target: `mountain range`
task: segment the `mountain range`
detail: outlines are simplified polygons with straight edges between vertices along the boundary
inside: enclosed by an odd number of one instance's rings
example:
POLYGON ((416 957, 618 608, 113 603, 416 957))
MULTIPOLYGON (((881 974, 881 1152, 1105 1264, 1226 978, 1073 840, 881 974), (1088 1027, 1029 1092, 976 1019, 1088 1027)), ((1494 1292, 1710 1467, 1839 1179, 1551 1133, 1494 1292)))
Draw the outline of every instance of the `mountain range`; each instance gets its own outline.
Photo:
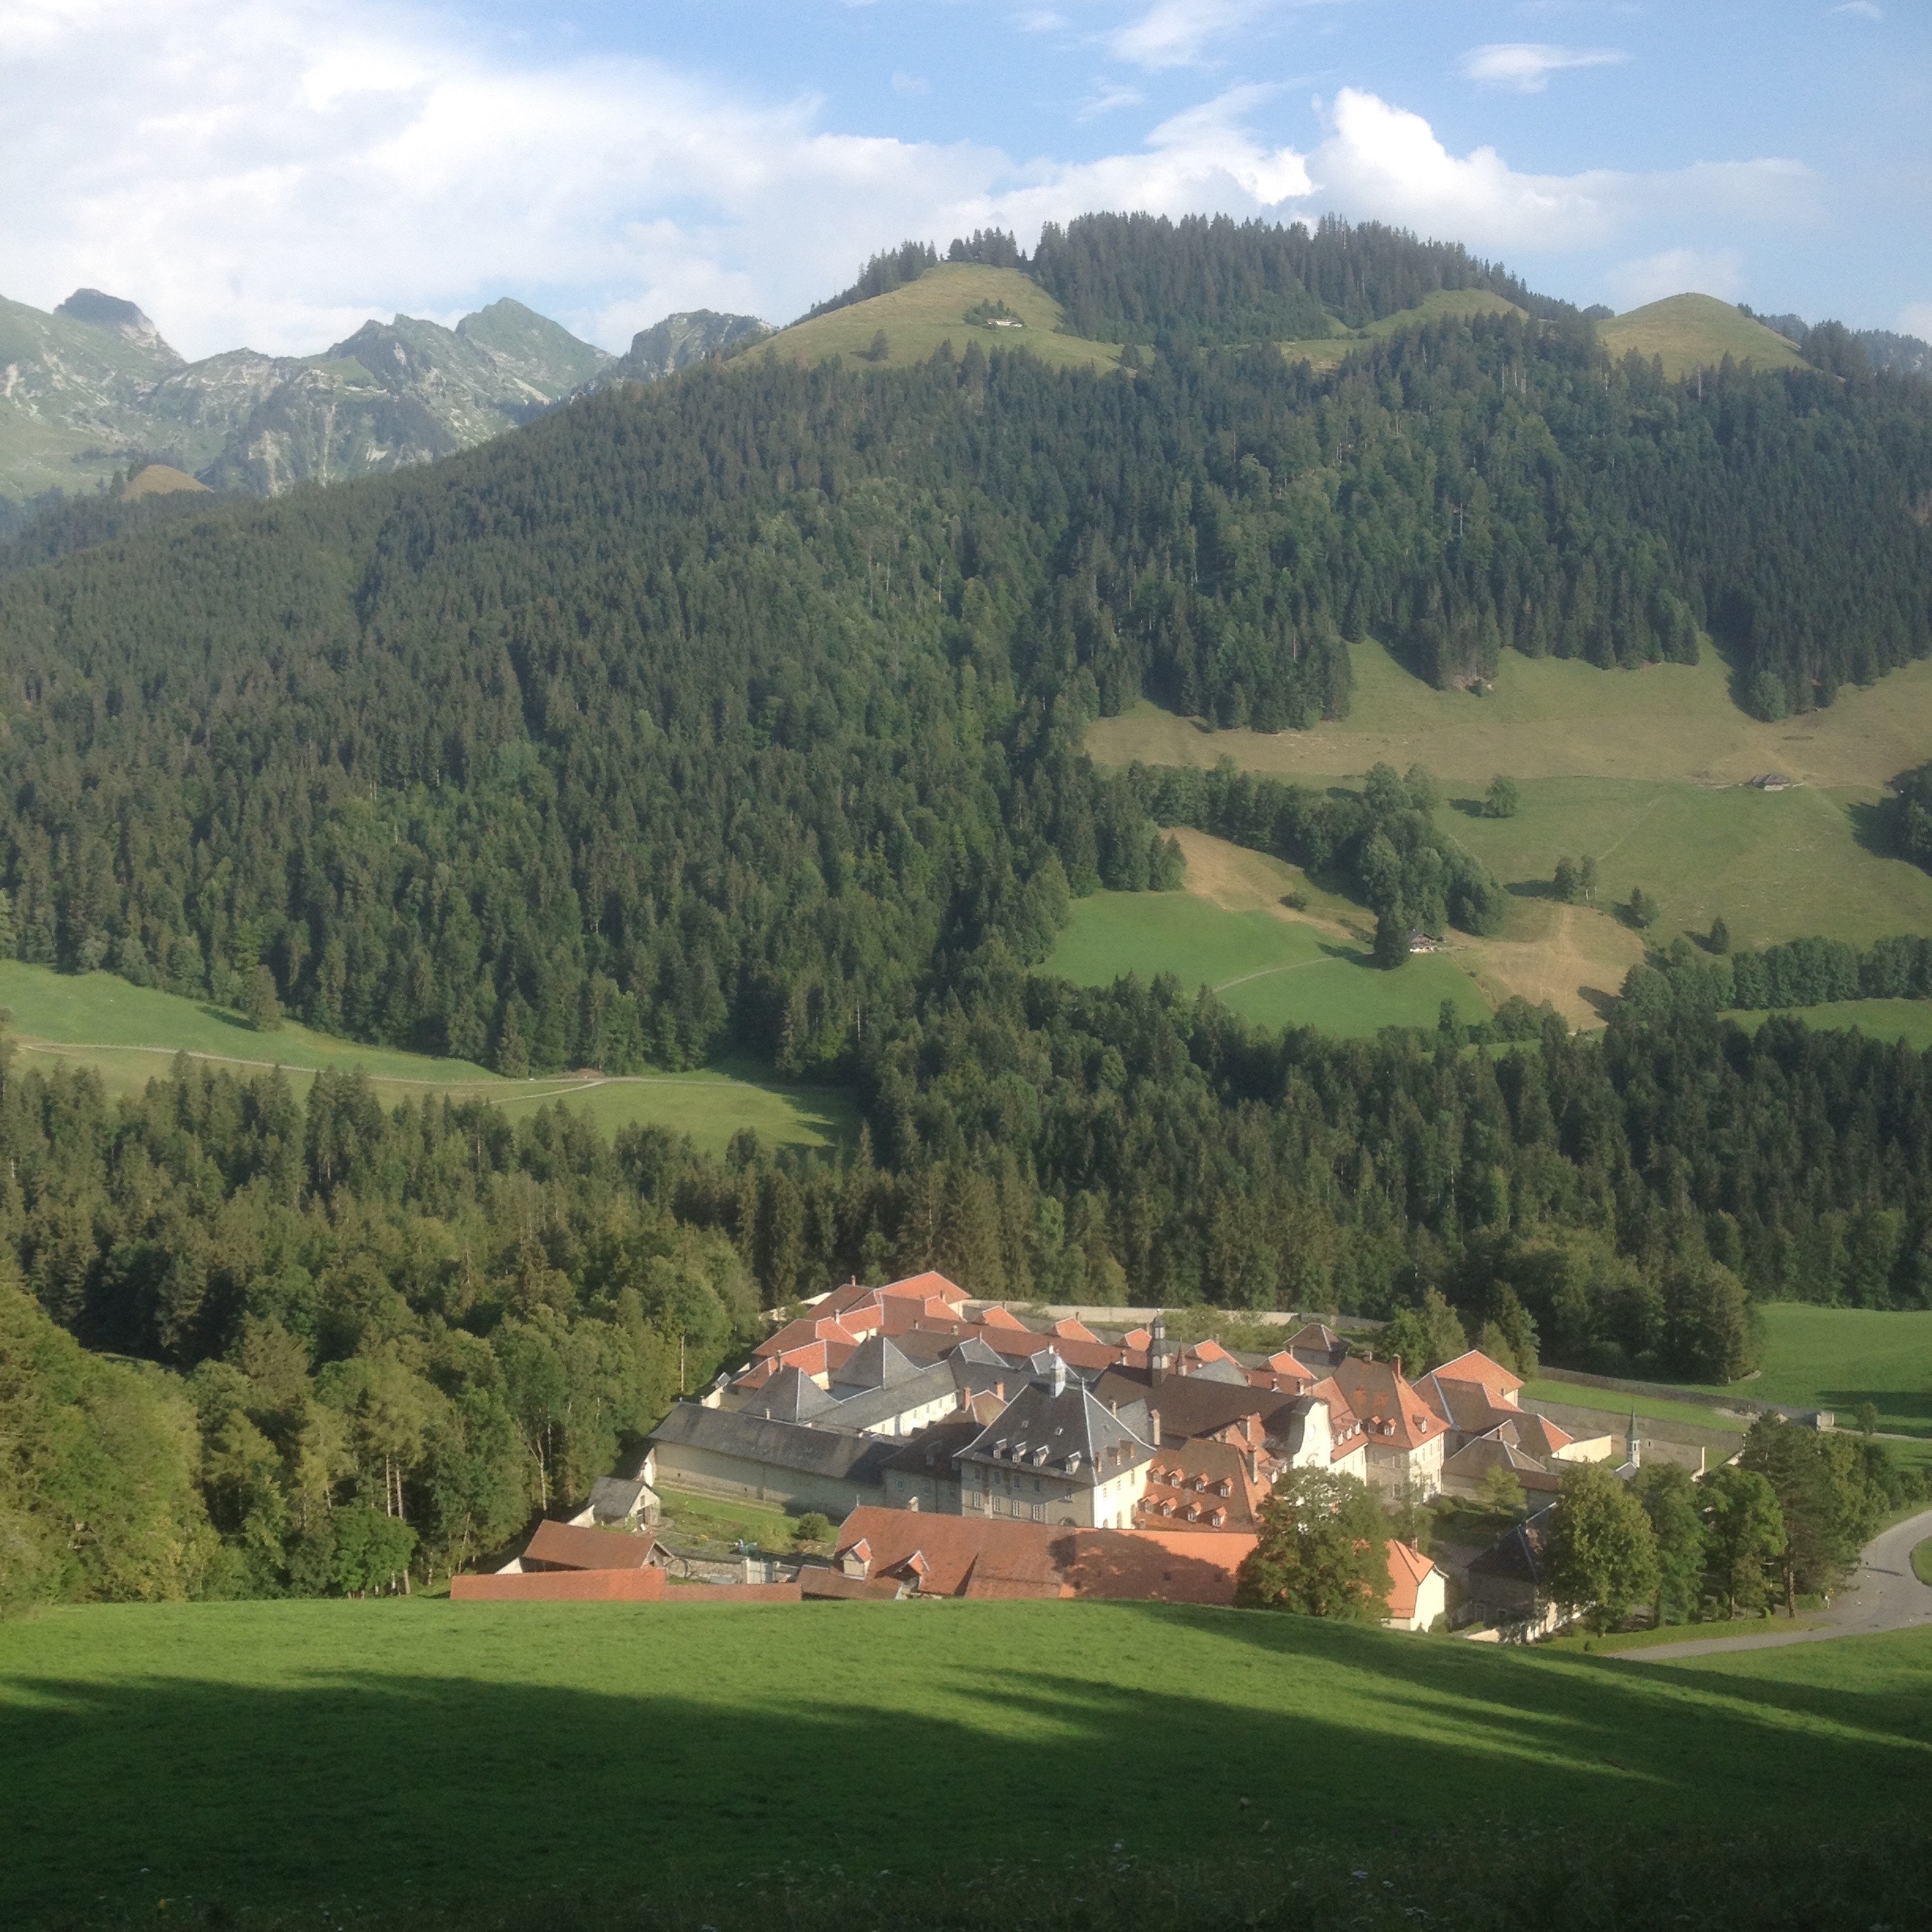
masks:
POLYGON ((0 497, 22 501, 56 489, 72 495, 141 462, 162 462, 212 488, 272 496, 304 480, 335 482, 450 454, 531 419, 572 394, 618 381, 650 381, 764 332, 756 318, 702 310, 673 315, 637 334, 627 354, 615 357, 507 297, 464 317, 454 328, 400 314, 387 325, 374 320, 316 356, 272 356, 244 348, 188 362, 134 302, 82 288, 49 313, 0 298, 0 497))

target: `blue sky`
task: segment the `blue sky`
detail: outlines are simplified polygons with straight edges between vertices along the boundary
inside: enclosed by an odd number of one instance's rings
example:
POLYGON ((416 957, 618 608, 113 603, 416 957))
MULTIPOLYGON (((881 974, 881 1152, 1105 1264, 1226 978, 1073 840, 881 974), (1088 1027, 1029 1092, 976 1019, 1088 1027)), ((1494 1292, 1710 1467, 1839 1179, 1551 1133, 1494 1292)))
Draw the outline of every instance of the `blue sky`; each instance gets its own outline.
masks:
POLYGON ((712 5, 485 0, 426 6, 326 0, 10 0, 0 16, 1 294, 47 307, 81 283, 132 296, 185 352, 308 350, 396 310, 446 320, 511 292, 610 348, 670 309, 709 304, 785 320, 842 284, 878 247, 996 221, 1030 244, 1041 222, 1101 206, 1303 218, 1333 209, 1466 242, 1552 293, 1623 308, 1689 286, 1775 310, 1932 334, 1932 17, 1923 3, 1609 4, 1582 0, 1133 0, 724 1, 712 5))

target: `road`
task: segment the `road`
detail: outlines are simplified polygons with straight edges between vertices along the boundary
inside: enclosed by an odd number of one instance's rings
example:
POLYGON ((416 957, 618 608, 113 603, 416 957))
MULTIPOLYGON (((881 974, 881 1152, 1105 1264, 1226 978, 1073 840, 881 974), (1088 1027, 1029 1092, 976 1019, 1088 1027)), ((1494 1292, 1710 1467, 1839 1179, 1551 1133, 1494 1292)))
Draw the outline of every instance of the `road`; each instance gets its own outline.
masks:
POLYGON ((1828 1610, 1814 1613, 1808 1628, 1666 1645, 1624 1653, 1630 1660, 1649 1662, 1826 1640, 1844 1636, 1875 1634, 1932 1624, 1932 1588, 1918 1581, 1910 1562, 1913 1547, 1932 1536, 1932 1510, 1919 1513, 1882 1533, 1862 1552, 1858 1570, 1828 1610))

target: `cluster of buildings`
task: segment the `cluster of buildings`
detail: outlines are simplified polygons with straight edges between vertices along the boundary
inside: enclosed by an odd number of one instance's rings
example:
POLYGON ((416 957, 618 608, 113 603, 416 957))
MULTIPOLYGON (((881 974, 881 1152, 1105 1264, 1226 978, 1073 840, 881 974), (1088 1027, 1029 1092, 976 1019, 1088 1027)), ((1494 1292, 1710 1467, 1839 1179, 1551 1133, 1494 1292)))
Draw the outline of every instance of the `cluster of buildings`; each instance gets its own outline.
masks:
MULTIPOLYGON (((930 1272, 876 1288, 848 1282, 765 1339, 748 1364, 672 1410, 654 1433, 638 1478, 602 1482, 575 1526, 544 1524, 499 1592, 540 1594, 564 1586, 542 1582, 611 1544, 605 1528, 650 1529, 658 1486, 759 1499, 839 1523, 832 1559, 772 1587, 807 1596, 1109 1596, 1226 1604, 1276 1480, 1291 1468, 1353 1474, 1390 1498, 1489 1495, 1493 1471, 1506 1470, 1532 1501, 1557 1490, 1564 1462, 1610 1454, 1609 1438, 1582 1443, 1520 1405, 1520 1378, 1474 1351, 1412 1382, 1399 1361, 1364 1358, 1325 1324, 1309 1323, 1268 1355, 1237 1354, 1212 1340, 1173 1346, 1160 1320, 1107 1336, 1070 1316, 1036 1326, 930 1272), (594 1539, 566 1552, 566 1537, 594 1539)), ((1390 1545, 1390 1623, 1426 1628, 1447 1606, 1443 1572, 1412 1548, 1390 1545)), ((651 1539, 628 1537, 627 1561, 651 1539)))

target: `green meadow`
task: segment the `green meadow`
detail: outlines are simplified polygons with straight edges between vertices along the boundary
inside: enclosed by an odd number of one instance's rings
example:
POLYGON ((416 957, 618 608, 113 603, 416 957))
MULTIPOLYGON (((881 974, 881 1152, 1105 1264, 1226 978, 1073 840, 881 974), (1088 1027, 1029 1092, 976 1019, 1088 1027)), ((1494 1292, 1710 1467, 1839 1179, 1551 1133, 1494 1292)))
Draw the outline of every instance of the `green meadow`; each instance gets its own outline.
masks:
MULTIPOLYGON (((1669 1925, 1670 1916, 1573 1916, 1561 1834, 1617 1870, 1629 1852, 1660 1860, 1692 1910, 1711 1843, 1768 1839, 1798 1849, 1919 1833, 1932 1759, 1932 1631, 1657 1665, 1516 1652, 1258 1613, 1093 1603, 487 1606, 420 1600, 88 1608, 0 1627, 0 1890, 10 1924, 581 1924, 934 1925, 968 1922, 976 1892, 1007 1871, 1034 1898, 1005 1923, 1292 1924, 1292 1893, 1336 1896, 1319 1922, 1382 1924, 1438 1919, 1474 1845, 1535 1880, 1540 1905, 1481 1922, 1669 1925), (1210 1909, 1229 1871, 1254 1871, 1258 1893, 1237 1916, 1210 1909), (1102 1895, 1091 1914, 1045 1909, 1067 1872, 1102 1895), (1130 1879, 1147 1894, 1132 1916, 1107 1907, 1130 1879)), ((1892 1881, 1873 1866, 1842 1897, 1873 1923, 1892 1881)))
POLYGON ((1505 298, 1488 290, 1469 289, 1433 291, 1414 307, 1384 316, 1352 332, 1337 324, 1327 337, 1287 340, 1279 345, 1285 358, 1291 362, 1309 362, 1318 371, 1338 366, 1348 355, 1367 343, 1388 338, 1406 329, 1442 318, 1524 313, 1505 298))
POLYGON ((1108 370, 1118 367, 1120 346, 1096 343, 1062 333, 1064 316, 1059 304, 1038 284, 1018 271, 970 264, 943 264, 897 290, 797 323, 742 352, 815 363, 835 357, 869 359, 875 336, 883 330, 887 338, 886 365, 899 366, 926 362, 944 342, 957 357, 974 341, 986 350, 1022 349, 1053 366, 1108 370), (1013 328, 965 322, 966 312, 982 304, 1001 304, 1022 325, 1013 328))
POLYGON ((1531 1400, 1590 1410, 1604 1417, 1605 1432, 1623 1433, 1621 1426, 1633 1412, 1642 1420, 1681 1424, 1695 1430, 1742 1438, 1746 1425, 1733 1417, 1694 1403, 1656 1396, 1625 1394, 1563 1379, 1561 1370, 1549 1370, 1526 1383, 1522 1393, 1531 1400))
POLYGON ((1486 1019, 1490 1011, 1469 977, 1443 956, 1418 956, 1391 972, 1375 968, 1366 948, 1314 924, 1282 919, 1268 910, 1228 910, 1190 892, 1141 893, 1100 892, 1076 902, 1055 949, 1040 970, 1087 986, 1105 986, 1132 971, 1144 980, 1171 973, 1188 988, 1209 986, 1231 1010, 1268 1028, 1305 1024, 1343 1036, 1369 1035, 1388 1025, 1435 1027, 1445 999, 1467 1020, 1486 1019))
MULTIPOLYGON (((1355 694, 1349 717, 1300 732, 1216 731, 1145 703, 1089 727, 1086 746, 1099 763, 1211 765, 1226 755, 1245 769, 1312 786, 1357 784, 1376 763, 1430 768, 1444 790, 1437 821, 1513 889, 1513 906, 1500 935, 1462 946, 1460 956, 1492 1005, 1511 993, 1552 1004, 1576 1026, 1598 1024, 1644 944, 1617 912, 1634 886, 1661 902, 1664 917, 1647 938, 1664 944, 1681 931, 1700 934, 1720 915, 1738 946, 1824 934, 1858 946, 1894 933, 1932 933, 1932 877, 1880 848, 1874 812, 1888 778, 1922 759, 1932 739, 1932 662, 1907 666, 1868 689, 1846 689, 1827 711, 1770 724, 1751 718, 1732 703, 1726 666, 1708 647, 1700 663, 1608 672, 1579 662, 1504 655, 1494 681, 1482 692, 1436 689, 1415 678, 1378 644, 1354 646, 1355 694), (1558 859, 1594 857, 1601 881, 1594 907, 1559 906, 1548 894, 1558 859), (1522 809, 1506 820, 1481 816, 1478 800, 1498 772, 1519 782, 1522 809), (1797 781, 1789 790, 1761 792, 1746 781, 1771 771, 1797 781)), ((1820 1024, 1858 1024, 1932 1037, 1932 1019, 1888 1005, 1883 1013, 1848 1008, 1819 1017, 1820 1024)))
MULTIPOLYGON (((1788 1015, 1816 1030, 1858 1030, 1868 1037, 1900 1042, 1919 1052, 1932 1049, 1932 1001, 1906 999, 1877 999, 1829 1003, 1789 1010, 1788 1015)), ((1725 1016, 1754 1033, 1769 1016, 1762 1011, 1732 1012, 1725 1016)))
POLYGON ((1661 358, 1666 377, 1679 380, 1699 368, 1719 366, 1727 355, 1739 363, 1748 360, 1760 370, 1805 367, 1796 345, 1756 319, 1745 315, 1732 304, 1701 293, 1682 293, 1625 313, 1598 325, 1600 338, 1612 356, 1619 358, 1631 352, 1661 358))
POLYGON ((94 1071, 111 1093, 138 1092, 180 1052, 229 1065, 238 1074, 280 1066, 298 1092, 305 1092, 316 1071, 362 1070, 386 1103, 434 1093, 489 1101, 515 1117, 561 1100, 608 1133, 630 1124, 660 1125, 688 1135, 701 1150, 722 1154, 734 1132, 748 1126, 770 1144, 828 1145, 856 1132, 855 1112, 848 1096, 831 1090, 785 1088, 742 1070, 720 1067, 671 1074, 618 1077, 589 1074, 511 1081, 471 1064, 356 1043, 316 1032, 292 1020, 271 1034, 256 1033, 243 1016, 213 1004, 133 985, 109 973, 70 975, 13 960, 0 960, 0 1004, 11 1010, 10 1035, 28 1066, 64 1062, 94 1071))
POLYGON ((1766 1341, 1761 1372, 1750 1382, 1732 1384, 1728 1393, 1760 1402, 1833 1409, 1842 1428, 1852 1426, 1854 1411, 1868 1400, 1878 1410, 1878 1427, 1884 1431, 1932 1438, 1932 1310, 1883 1311, 1779 1303, 1762 1307, 1766 1341))

